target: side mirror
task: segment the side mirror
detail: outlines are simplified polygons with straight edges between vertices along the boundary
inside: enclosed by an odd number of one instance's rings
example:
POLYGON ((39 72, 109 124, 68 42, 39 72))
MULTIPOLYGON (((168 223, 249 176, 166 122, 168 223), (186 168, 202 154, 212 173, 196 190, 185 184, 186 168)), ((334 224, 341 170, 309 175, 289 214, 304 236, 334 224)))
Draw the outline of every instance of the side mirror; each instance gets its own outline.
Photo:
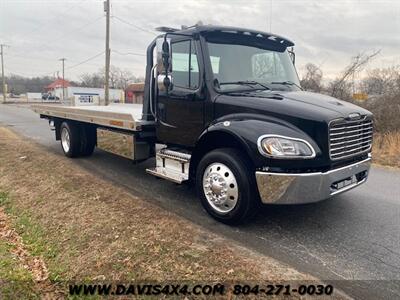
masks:
POLYGON ((295 54, 294 49, 292 46, 290 50, 288 48, 288 52, 294 66, 295 64, 295 54))
POLYGON ((164 92, 168 93, 168 91, 172 89, 172 77, 170 74, 166 75, 164 74, 160 74, 162 75, 157 75, 156 80, 159 92, 164 92))
POLYGON ((160 85, 161 81, 167 91, 169 89, 172 82, 172 78, 171 74, 172 68, 172 57, 171 40, 167 38, 167 39, 163 38, 159 38, 156 40, 157 56, 157 80, 160 89, 160 85))

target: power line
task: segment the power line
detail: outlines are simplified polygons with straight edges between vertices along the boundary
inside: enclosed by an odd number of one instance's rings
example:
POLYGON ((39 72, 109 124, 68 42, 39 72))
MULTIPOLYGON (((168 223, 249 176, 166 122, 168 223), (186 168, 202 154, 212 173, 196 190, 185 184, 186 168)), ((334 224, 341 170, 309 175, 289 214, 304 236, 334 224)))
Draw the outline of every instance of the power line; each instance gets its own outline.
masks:
POLYGON ((131 26, 137 29, 142 31, 153 35, 157 35, 156 33, 141 27, 133 24, 117 16, 113 16, 112 18, 114 18, 120 21, 121 22, 131 26))
MULTIPOLYGON (((58 58, 54 58, 34 56, 27 55, 13 54, 5 53, 5 57, 16 58, 22 58, 32 60, 46 61, 48 62, 50 60, 55 60, 58 58)), ((72 63, 80 63, 77 61, 68 59, 72 63)), ((88 64, 93 66, 96 64, 88 64)))
POLYGON ((18 72, 14 72, 9 69, 10 68, 5 68, 8 73, 12 75, 15 75, 31 77, 40 77, 51 76, 55 74, 59 70, 54 70, 50 72, 45 72, 37 74, 35 73, 18 72))
POLYGON ((101 52, 89 58, 74 65, 67 68, 65 69, 69 69, 68 70, 76 67, 83 64, 96 58, 104 54, 106 52, 104 51, 101 52))
POLYGON ((38 75, 36 74, 30 73, 18 72, 10 71, 9 68, 5 68, 9 75, 7 76, 18 75, 16 76, 27 77, 45 77, 53 75, 57 72, 55 71, 47 73, 43 73, 38 75))
POLYGON ((83 29, 95 23, 104 17, 103 15, 87 23, 66 33, 62 33, 64 34, 59 38, 54 40, 52 40, 52 44, 53 43, 62 39, 64 39, 65 35, 69 35, 70 34, 83 29))
MULTIPOLYGON (((50 61, 58 59, 56 58, 42 57, 26 55, 4 53, 5 58, 6 57, 15 58, 22 58, 31 60, 42 61, 50 61)), ((133 56, 146 57, 146 54, 143 54, 135 52, 123 52, 116 50, 111 49, 113 50, 110 51, 119 55, 126 56, 133 56)), ((78 65, 82 64, 83 63, 75 60, 68 59, 69 62, 78 65)), ((16 75, 24 74, 23 76, 35 76, 32 72, 31 75, 26 74, 28 73, 20 73, 22 72, 17 73, 13 72, 13 74, 18 74, 16 75)), ((93 63, 86 63, 88 62, 84 63, 87 65, 94 66, 99 66, 99 64, 93 63)), ((42 73, 45 74, 51 74, 49 73, 42 73)), ((69 67, 70 68, 65 68, 67 69, 71 68, 69 67)))
MULTIPOLYGON (((57 11, 57 17, 56 15, 54 19, 60 19, 60 17, 65 17, 67 12, 68 12, 74 8, 80 7, 83 3, 84 2, 88 0, 81 0, 79 5, 77 5, 74 3, 65 10, 64 11, 64 12, 60 14, 57 11)), ((27 34, 24 36, 29 36, 37 31, 44 26, 48 26, 49 23, 47 19, 46 23, 42 23, 42 24, 36 27, 27 34)))
POLYGON ((31 74, 23 73, 19 72, 15 72, 11 71, 7 68, 5 68, 5 71, 7 71, 9 75, 7 76, 9 77, 13 75, 15 75, 23 77, 30 77, 33 75, 31 74))
MULTIPOLYGON (((18 74, 16 75, 23 74, 23 76, 47 76, 47 74, 51 74, 55 72, 54 71, 50 72, 44 71, 45 72, 39 71, 39 75, 31 73, 30 73, 31 75, 26 74, 28 73, 22 72, 11 72, 9 68, 6 68, 9 73, 18 74)), ((8 53, 4 55, 6 56, 5 57, 11 58, 20 57, 27 59, 32 60, 33 58, 29 56, 15 55, 13 55, 8 53)), ((47 57, 46 59, 44 58, 35 58, 38 60, 44 61, 55 60, 55 58, 53 59, 47 57)), ((13 59, 9 60, 9 65, 12 65, 13 63, 13 59)), ((17 62, 18 66, 20 64, 20 60, 18 60, 17 62)), ((32 70, 32 67, 30 67, 30 70, 32 70)), ((14 63, 15 65, 15 60, 14 63)), ((33 68, 36 69, 38 68, 33 68)))
MULTIPOLYGON (((104 51, 103 51, 99 53, 86 59, 71 66, 65 68, 65 70, 69 70, 73 68, 77 67, 90 61, 104 54, 104 51)), ((33 75, 36 76, 47 76, 48 74, 52 74, 56 71, 54 71, 50 72, 42 73, 38 75, 33 75)), ((25 76, 32 76, 27 74, 19 72, 20 73, 12 72, 11 72, 8 70, 11 74, 18 74, 16 75, 22 74, 25 76)))
POLYGON ((140 56, 144 56, 144 57, 147 55, 138 53, 130 52, 125 52, 125 53, 117 51, 118 50, 113 50, 111 51, 121 55, 129 55, 140 56))

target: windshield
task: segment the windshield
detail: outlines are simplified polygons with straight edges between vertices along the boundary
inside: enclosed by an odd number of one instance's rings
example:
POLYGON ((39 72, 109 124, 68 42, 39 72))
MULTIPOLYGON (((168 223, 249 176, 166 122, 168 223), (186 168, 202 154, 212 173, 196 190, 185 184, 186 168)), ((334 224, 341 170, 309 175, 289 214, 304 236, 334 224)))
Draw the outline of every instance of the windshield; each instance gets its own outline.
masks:
POLYGON ((260 48, 260 45, 254 46, 250 44, 248 45, 241 44, 212 42, 208 41, 208 48, 212 70, 214 75, 214 82, 216 87, 221 91, 231 91, 259 89, 278 90, 299 90, 299 80, 293 64, 287 51, 280 52, 276 50, 270 50, 266 47, 260 48))

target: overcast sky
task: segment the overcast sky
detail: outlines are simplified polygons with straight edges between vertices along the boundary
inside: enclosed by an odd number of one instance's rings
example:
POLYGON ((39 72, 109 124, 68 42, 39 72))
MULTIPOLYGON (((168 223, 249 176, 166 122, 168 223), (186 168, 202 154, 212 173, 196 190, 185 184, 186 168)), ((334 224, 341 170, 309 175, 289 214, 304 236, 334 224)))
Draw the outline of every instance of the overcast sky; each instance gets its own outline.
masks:
MULTIPOLYGON (((381 53, 371 67, 378 67, 400 64, 400 0, 367 1, 322 0, 318 1, 259 0, 233 0, 227 1, 215 0, 179 1, 169 0, 157 1, 111 0, 112 5, 111 34, 112 64, 123 69, 129 69, 136 75, 144 75, 145 51, 148 44, 156 35, 152 29, 162 25, 177 27, 181 25, 191 25, 200 20, 205 24, 214 24, 244 27, 271 32, 287 37, 296 43, 297 65, 300 74, 308 61, 321 66, 326 76, 331 77, 344 68, 352 56, 362 51, 371 51, 381 49, 381 53)), ((105 20, 102 0, 0 0, 0 43, 10 45, 5 50, 5 61, 6 75, 11 73, 28 76, 51 75, 61 70, 60 57, 66 57, 66 78, 78 79, 80 74, 87 72, 95 72, 104 65, 104 52, 105 20)))

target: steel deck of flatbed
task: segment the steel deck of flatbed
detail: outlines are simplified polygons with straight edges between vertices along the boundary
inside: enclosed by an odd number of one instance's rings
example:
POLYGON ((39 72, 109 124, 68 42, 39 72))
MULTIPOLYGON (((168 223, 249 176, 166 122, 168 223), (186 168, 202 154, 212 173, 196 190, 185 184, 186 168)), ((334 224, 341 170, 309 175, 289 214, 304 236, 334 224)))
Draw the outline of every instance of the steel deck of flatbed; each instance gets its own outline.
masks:
POLYGON ((90 123, 102 126, 134 131, 140 131, 142 127, 143 123, 147 123, 142 118, 142 104, 111 104, 107 106, 101 106, 97 105, 89 106, 74 106, 54 105, 36 104, 31 106, 32 110, 43 116, 61 118, 90 123))

